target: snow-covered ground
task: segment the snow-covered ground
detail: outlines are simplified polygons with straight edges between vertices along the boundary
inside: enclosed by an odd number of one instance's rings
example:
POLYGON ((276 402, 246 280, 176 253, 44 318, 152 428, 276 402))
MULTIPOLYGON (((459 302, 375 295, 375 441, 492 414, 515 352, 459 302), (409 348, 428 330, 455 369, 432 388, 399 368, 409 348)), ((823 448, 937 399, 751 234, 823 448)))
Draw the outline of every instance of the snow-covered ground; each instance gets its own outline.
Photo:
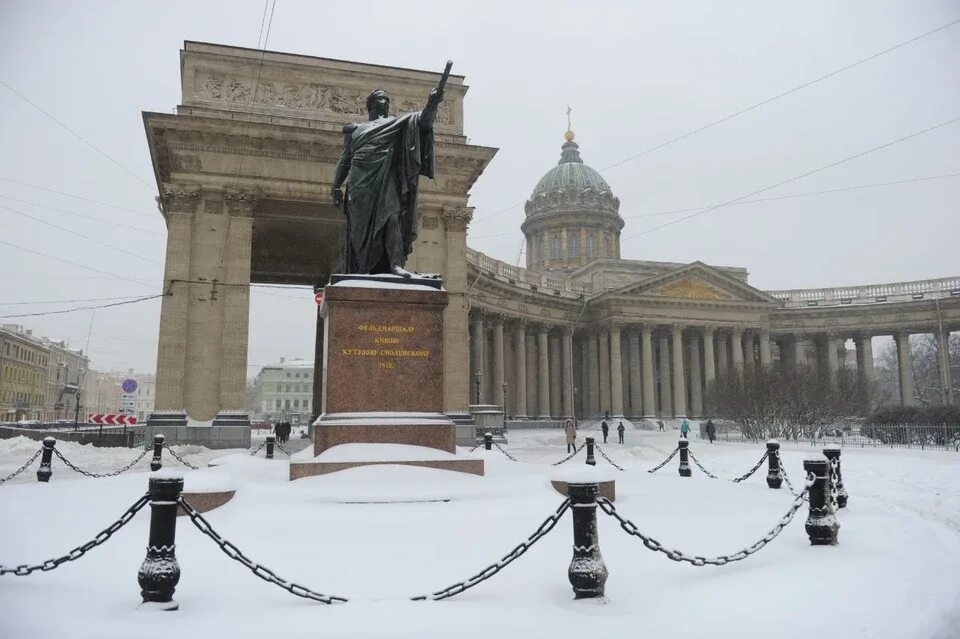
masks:
MULTIPOLYGON (((851 503, 841 513, 838 547, 810 547, 804 529, 805 507, 777 539, 747 560, 722 567, 691 567, 650 551, 599 512, 599 542, 609 573, 604 600, 573 600, 566 572, 571 557, 572 527, 569 513, 550 534, 509 567, 470 591, 441 602, 411 602, 405 598, 438 590, 475 573, 523 541, 562 500, 548 481, 558 470, 549 464, 565 456, 562 431, 509 432, 507 449, 521 461, 514 464, 497 451, 476 451, 488 461, 486 477, 401 466, 366 467, 289 482, 286 458, 269 461, 238 452, 178 448, 193 464, 219 459, 217 468, 183 472, 187 488, 213 473, 238 488, 234 500, 208 514, 210 523, 244 552, 292 581, 353 600, 333 607, 300 599, 260 580, 226 556, 184 518, 178 519, 177 554, 183 574, 176 595, 181 610, 167 613, 138 609, 137 570, 144 556, 149 524, 148 508, 100 548, 49 573, 0 577, 0 637, 350 637, 738 637, 947 638, 960 636, 960 455, 951 452, 844 449, 842 460, 851 503)), ((742 484, 711 480, 695 469, 692 479, 679 478, 676 459, 656 474, 645 473, 675 448, 676 434, 627 429, 625 445, 607 444, 604 450, 628 471, 617 473, 617 509, 666 545, 699 555, 727 554, 749 545, 773 527, 793 501, 788 491, 767 489, 762 470, 742 484)), ((57 556, 88 539, 122 513, 147 488, 147 459, 135 471, 111 479, 85 479, 56 462, 51 483, 37 484, 34 470, 0 487, 0 563, 8 566, 57 556)), ((764 451, 757 445, 692 441, 691 448, 709 471, 729 479, 748 470, 764 451)), ((129 449, 96 449, 63 442, 57 445, 73 463, 102 473, 122 466, 137 455, 129 449)), ((0 477, 12 472, 36 450, 36 442, 0 440, 0 477)), ((791 476, 800 481, 802 458, 815 449, 784 444, 782 454, 791 476)), ((177 468, 165 452, 166 469, 177 468)), ((567 464, 583 464, 582 455, 567 464)))

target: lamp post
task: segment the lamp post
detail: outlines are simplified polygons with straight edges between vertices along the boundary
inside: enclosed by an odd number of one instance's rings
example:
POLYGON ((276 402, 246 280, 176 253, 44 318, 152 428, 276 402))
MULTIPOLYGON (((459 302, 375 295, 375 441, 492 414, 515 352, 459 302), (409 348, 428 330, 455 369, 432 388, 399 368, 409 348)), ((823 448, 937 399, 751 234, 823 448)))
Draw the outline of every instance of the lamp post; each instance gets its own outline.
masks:
POLYGON ((479 368, 475 373, 476 402, 479 405, 481 402, 480 387, 481 385, 482 373, 479 368))
POLYGON ((503 407, 504 415, 506 418, 507 410, 507 393, 508 385, 506 381, 502 382, 503 396, 503 407))
POLYGON ((579 391, 578 387, 574 386, 572 391, 573 395, 573 407, 572 407, 574 426, 577 427, 578 425, 576 411, 576 407, 577 399, 579 395, 579 391))
POLYGON ((78 370, 76 399, 75 406, 74 427, 74 431, 78 431, 78 424, 80 404, 82 391, 81 392, 82 385, 82 381, 85 369, 81 368, 78 370))

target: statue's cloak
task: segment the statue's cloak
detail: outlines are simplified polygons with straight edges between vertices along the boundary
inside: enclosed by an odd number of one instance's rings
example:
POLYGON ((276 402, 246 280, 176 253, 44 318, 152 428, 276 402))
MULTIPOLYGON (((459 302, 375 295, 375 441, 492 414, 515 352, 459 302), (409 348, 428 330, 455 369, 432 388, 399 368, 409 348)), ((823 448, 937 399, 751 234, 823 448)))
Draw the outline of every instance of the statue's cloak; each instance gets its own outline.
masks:
POLYGON ((421 127, 421 112, 415 112, 393 117, 344 126, 344 150, 340 161, 349 163, 344 204, 348 225, 345 245, 345 273, 390 272, 383 239, 384 227, 390 217, 396 215, 401 229, 405 259, 412 250, 417 234, 417 196, 419 175, 434 178, 434 144, 432 127, 421 127))

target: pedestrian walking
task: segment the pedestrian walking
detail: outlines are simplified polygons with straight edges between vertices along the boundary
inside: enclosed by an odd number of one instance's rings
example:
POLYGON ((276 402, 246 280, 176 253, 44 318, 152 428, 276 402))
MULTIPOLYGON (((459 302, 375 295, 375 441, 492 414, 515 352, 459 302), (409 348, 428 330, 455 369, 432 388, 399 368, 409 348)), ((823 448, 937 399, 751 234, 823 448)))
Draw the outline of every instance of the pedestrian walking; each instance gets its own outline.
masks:
POLYGON ((603 438, 603 442, 607 444, 608 435, 609 431, 609 427, 606 421, 602 421, 601 427, 603 438))
POLYGON ((622 421, 620 421, 617 428, 619 440, 619 443, 622 444, 624 443, 624 435, 625 429, 624 425, 622 421))
POLYGON ((688 435, 690 428, 688 421, 685 418, 682 422, 680 429, 681 437, 688 440, 688 435))
POLYGON ((567 454, 576 451, 576 427, 574 423, 571 419, 567 419, 565 423, 565 438, 567 446, 567 454))
POLYGON ((712 419, 708 419, 706 423, 705 428, 710 443, 714 443, 716 436, 716 431, 715 426, 712 419))
POLYGON ((659 432, 665 432, 664 423, 661 419, 657 419, 658 428, 659 432))

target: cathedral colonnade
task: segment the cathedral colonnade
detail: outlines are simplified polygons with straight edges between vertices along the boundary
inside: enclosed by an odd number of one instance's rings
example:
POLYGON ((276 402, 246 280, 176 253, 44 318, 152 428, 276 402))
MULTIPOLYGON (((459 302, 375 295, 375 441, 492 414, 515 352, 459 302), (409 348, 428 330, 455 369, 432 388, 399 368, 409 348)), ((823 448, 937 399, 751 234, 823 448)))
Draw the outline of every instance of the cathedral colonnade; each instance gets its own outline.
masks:
MULTIPOLYGON (((780 366, 792 371, 807 366, 824 375, 836 376, 846 366, 848 338, 855 346, 857 378, 870 389, 876 380, 871 333, 860 332, 849 335, 834 333, 773 333, 764 327, 690 326, 677 323, 614 323, 586 326, 530 321, 474 309, 471 313, 470 349, 471 357, 471 402, 501 405, 511 419, 559 420, 571 417, 590 419, 608 416, 612 419, 705 418, 710 415, 707 393, 715 379, 733 369, 780 366)), ((892 335, 898 346, 898 364, 902 405, 916 403, 908 347, 908 331, 897 331, 892 335)), ((947 403, 954 404, 947 348, 949 329, 937 336, 941 381, 947 403)))

